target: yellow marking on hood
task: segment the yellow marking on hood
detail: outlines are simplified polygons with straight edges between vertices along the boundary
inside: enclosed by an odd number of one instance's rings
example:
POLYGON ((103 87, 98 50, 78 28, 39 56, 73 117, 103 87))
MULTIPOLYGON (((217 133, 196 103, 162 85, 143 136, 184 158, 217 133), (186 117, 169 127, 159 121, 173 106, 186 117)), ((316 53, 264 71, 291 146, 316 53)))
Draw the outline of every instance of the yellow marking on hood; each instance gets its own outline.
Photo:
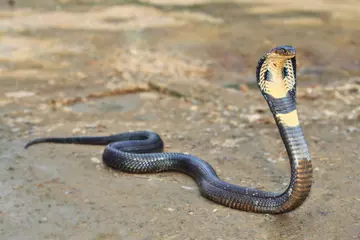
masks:
POLYGON ((275 98, 282 98, 286 97, 287 93, 293 86, 293 84, 289 84, 287 83, 288 79, 283 79, 282 72, 282 67, 278 67, 283 65, 285 60, 281 59, 272 59, 271 61, 266 59, 263 65, 264 65, 260 74, 260 86, 263 91, 275 98), (267 70, 269 71, 271 75, 270 79, 265 80, 265 74, 267 70))
POLYGON ((287 70, 287 75, 284 80, 285 81, 285 85, 288 91, 293 90, 293 89, 295 85, 295 78, 296 78, 294 70, 291 59, 287 59, 284 64, 284 68, 288 69, 287 70))
POLYGON ((272 97, 277 98, 282 98, 286 97, 286 95, 288 91, 284 83, 284 81, 280 78, 279 80, 279 77, 274 77, 274 80, 272 81, 267 82, 267 91, 272 97))
POLYGON ((298 114, 297 115, 297 110, 292 110, 294 111, 284 114, 279 114, 281 113, 276 114, 276 116, 279 120, 281 122, 285 125, 289 127, 295 127, 299 125, 298 114))

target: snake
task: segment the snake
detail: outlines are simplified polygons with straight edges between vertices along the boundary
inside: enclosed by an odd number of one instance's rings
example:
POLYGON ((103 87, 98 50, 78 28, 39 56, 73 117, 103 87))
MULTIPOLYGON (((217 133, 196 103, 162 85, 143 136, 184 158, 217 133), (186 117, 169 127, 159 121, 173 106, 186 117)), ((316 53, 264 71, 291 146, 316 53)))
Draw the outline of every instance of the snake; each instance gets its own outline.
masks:
POLYGON ((221 180, 211 165, 198 157, 185 153, 163 152, 164 144, 161 138, 157 133, 150 131, 141 131, 127 132, 105 136, 89 136, 55 137, 38 138, 26 143, 25 148, 38 143, 86 144, 91 145, 106 145, 102 157, 104 164, 111 168, 129 173, 154 173, 168 171, 174 171, 183 173, 193 178, 197 184, 202 196, 218 204, 235 209, 250 212, 269 214, 283 214, 294 210, 301 206, 309 196, 312 184, 312 164, 307 144, 299 122, 296 106, 296 52, 294 46, 282 45, 274 48, 264 54, 258 62, 256 69, 257 84, 274 118, 289 159, 291 175, 288 186, 284 190, 277 192, 270 192, 259 189, 235 185, 221 180))

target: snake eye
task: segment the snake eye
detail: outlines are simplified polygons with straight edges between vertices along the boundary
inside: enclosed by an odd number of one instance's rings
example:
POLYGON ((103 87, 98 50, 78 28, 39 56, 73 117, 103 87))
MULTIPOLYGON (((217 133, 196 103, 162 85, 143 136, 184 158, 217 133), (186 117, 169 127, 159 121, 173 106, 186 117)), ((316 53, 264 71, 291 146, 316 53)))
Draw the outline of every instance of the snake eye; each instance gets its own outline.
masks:
POLYGON ((286 54, 286 50, 282 48, 280 48, 276 50, 276 53, 280 55, 285 55, 286 54))

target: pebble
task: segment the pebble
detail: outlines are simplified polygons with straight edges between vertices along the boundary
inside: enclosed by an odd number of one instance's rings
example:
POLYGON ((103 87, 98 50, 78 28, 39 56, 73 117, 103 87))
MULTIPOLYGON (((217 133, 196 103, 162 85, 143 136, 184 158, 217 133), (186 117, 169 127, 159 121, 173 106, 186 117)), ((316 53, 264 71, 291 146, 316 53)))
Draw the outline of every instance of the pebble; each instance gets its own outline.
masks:
POLYGON ((97 123, 90 123, 85 125, 86 128, 97 128, 99 125, 99 123, 95 122, 97 123))
POLYGON ((77 72, 76 75, 77 78, 81 79, 85 79, 87 76, 85 73, 81 72, 77 72))
POLYGON ((4 106, 12 102, 9 100, 0 100, 0 106, 4 106))
POLYGON ((88 199, 85 199, 84 202, 86 204, 93 205, 96 203, 88 199))
POLYGON ((236 106, 232 105, 227 105, 226 108, 227 110, 232 111, 237 111, 240 109, 236 106))
POLYGON ((72 112, 72 108, 67 106, 62 106, 61 109, 62 111, 67 112, 72 112))
POLYGON ((245 84, 240 84, 239 89, 240 91, 247 92, 249 91, 249 87, 245 84))
POLYGON ((329 213, 330 212, 324 211, 320 211, 320 215, 325 216, 327 216, 329 213))
POLYGON ((36 94, 34 92, 24 91, 19 91, 17 92, 6 92, 5 95, 6 97, 11 98, 21 98, 33 96, 36 94))
POLYGON ((182 186, 180 187, 186 190, 193 190, 196 188, 192 187, 186 186, 182 186))
POLYGON ((72 131, 73 134, 81 133, 83 131, 79 128, 74 128, 72 131))
POLYGON ((45 111, 50 109, 50 107, 46 104, 39 104, 36 108, 41 111, 45 111))
POLYGON ((70 191, 65 191, 64 193, 65 195, 69 195, 75 192, 74 190, 68 190, 70 191))
POLYGON ((234 120, 230 120, 229 123, 230 126, 233 127, 238 127, 239 123, 238 122, 234 120))
POLYGON ((20 129, 18 128, 13 128, 12 127, 11 132, 16 133, 20 131, 20 129))
POLYGON ((349 126, 347 130, 349 133, 353 133, 359 131, 359 129, 355 127, 351 127, 353 126, 350 127, 349 126))
POLYGON ((238 147, 238 143, 241 142, 243 142, 247 139, 243 138, 238 138, 236 139, 226 139, 221 145, 222 147, 229 148, 238 147))
POLYGON ((190 107, 190 110, 193 111, 197 111, 198 110, 198 106, 194 105, 190 107))
POLYGON ((323 112, 324 115, 328 117, 335 116, 338 114, 334 111, 332 111, 325 109, 323 112))
POLYGON ((57 82, 53 79, 50 79, 48 82, 49 85, 55 85, 56 83, 57 82))
POLYGON ((45 223, 49 220, 45 217, 42 217, 39 221, 39 223, 45 223))
POLYGON ((142 100, 156 100, 160 98, 159 94, 151 92, 142 92, 144 93, 140 93, 139 96, 142 100))
POLYGON ((92 162, 97 164, 101 163, 101 160, 99 158, 93 157, 91 159, 92 162))

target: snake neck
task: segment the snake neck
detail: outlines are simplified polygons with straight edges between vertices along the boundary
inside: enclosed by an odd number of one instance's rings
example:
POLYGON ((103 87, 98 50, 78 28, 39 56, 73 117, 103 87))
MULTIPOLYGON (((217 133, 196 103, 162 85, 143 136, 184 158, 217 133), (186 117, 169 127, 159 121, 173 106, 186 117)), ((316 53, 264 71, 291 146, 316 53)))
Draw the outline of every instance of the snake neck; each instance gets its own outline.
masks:
POLYGON ((286 149, 289 158, 291 171, 290 183, 282 195, 287 195, 286 199, 281 208, 290 211, 296 208, 302 204, 308 196, 310 192, 312 183, 312 166, 311 159, 309 154, 308 147, 301 128, 299 124, 296 109, 286 114, 274 114, 275 119, 282 139, 286 149))

